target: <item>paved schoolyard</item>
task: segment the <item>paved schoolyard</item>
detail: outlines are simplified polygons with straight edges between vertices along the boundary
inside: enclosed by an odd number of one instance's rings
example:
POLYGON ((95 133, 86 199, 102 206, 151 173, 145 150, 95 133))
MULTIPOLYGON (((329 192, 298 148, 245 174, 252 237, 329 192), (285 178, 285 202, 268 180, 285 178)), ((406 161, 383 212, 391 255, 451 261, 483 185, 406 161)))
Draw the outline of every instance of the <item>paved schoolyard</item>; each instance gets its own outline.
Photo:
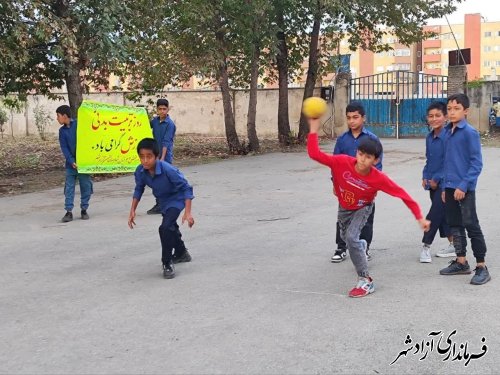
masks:
MULTIPOLYGON (((487 260, 493 279, 484 286, 469 285, 470 276, 443 277, 437 273, 449 260, 434 258, 432 264, 418 263, 421 233, 412 215, 402 202, 382 193, 378 194, 371 268, 377 291, 364 299, 349 299, 346 295, 356 279, 350 259, 338 265, 329 262, 333 246, 336 206, 327 169, 308 159, 306 153, 281 153, 236 159, 182 169, 196 191, 192 209, 196 222, 194 229, 183 228, 184 237, 193 257, 193 263, 177 265, 177 278, 165 281, 161 276, 158 228, 160 217, 144 214, 154 202, 148 191, 138 209, 137 228, 130 231, 126 225, 133 184, 132 176, 95 183, 89 221, 76 220, 66 224, 57 222, 64 213, 62 189, 0 199, 0 373, 102 374, 159 373, 276 373, 419 374, 497 373, 500 344, 499 296, 499 224, 500 149, 483 149, 485 166, 478 185, 478 212, 488 245, 487 260), (412 347, 411 351, 390 366, 399 353, 412 347), (408 334, 413 342, 404 344, 408 334)), ((383 140, 385 151, 384 170, 411 193, 427 211, 430 201, 420 185, 424 140, 383 140)), ((446 244, 444 240, 436 239, 433 252, 446 244)))

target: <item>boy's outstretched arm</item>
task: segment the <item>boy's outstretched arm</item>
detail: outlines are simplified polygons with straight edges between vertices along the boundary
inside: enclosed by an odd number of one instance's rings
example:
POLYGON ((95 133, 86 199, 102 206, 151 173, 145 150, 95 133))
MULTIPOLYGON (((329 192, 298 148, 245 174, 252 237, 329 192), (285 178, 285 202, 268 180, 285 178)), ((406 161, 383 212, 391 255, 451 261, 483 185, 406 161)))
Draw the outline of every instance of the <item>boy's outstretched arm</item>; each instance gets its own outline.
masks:
POLYGON ((185 206, 184 213, 182 217, 182 223, 183 225, 186 220, 188 223, 189 228, 190 228, 195 224, 194 219, 191 214, 192 199, 186 199, 185 202, 185 206))
POLYGON ((129 225, 130 229, 133 229, 134 225, 136 225, 135 220, 136 213, 136 209, 138 205, 139 201, 137 198, 133 198, 132 201, 131 207, 128 220, 128 227, 129 225))

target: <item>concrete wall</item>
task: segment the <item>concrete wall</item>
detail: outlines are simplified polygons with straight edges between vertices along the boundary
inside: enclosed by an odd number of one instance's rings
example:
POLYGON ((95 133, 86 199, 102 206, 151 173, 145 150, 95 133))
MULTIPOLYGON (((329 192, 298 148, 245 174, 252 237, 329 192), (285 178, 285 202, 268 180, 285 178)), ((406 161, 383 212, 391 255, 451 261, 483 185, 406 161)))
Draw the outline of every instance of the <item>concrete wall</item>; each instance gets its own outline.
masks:
POLYGON ((492 105, 492 97, 495 96, 500 97, 500 81, 487 81, 482 83, 480 87, 468 87, 467 91, 471 104, 468 116, 468 121, 473 125, 481 132, 487 132, 489 129, 489 112, 492 105))
MULTIPOLYGON (((174 91, 166 94, 171 104, 171 115, 176 123, 178 134, 191 133, 224 137, 225 133, 223 117, 222 98, 219 91, 174 91)), ((37 103, 45 108, 48 113, 53 116, 53 120, 46 133, 57 134, 59 126, 55 120, 55 111, 58 106, 66 103, 66 100, 53 100, 40 96, 29 96, 25 110, 21 113, 14 113, 13 124, 13 132, 15 136, 30 134, 34 135, 38 134, 34 121, 34 115, 33 111, 37 103)), ((500 81, 485 82, 478 88, 466 88, 471 101, 468 119, 479 131, 484 132, 488 131, 489 127, 488 117, 492 96, 500 96, 500 81)), ((258 94, 257 119, 256 123, 258 136, 263 138, 267 137, 272 138, 277 137, 277 123, 278 89, 260 89, 258 94)), ((329 135, 338 135, 346 130, 344 111, 348 100, 348 88, 345 77, 340 77, 339 82, 336 82, 335 103, 329 103, 329 111, 322 119, 324 132, 329 135), (338 114, 334 119, 334 111, 338 114)), ((241 138, 246 137, 246 124, 249 92, 241 90, 237 90, 232 92, 235 105, 235 115, 237 131, 241 138)), ((303 88, 289 88, 289 111, 291 131, 297 135, 298 131, 303 92, 303 88)), ((126 99, 124 93, 112 93, 108 94, 87 94, 86 99, 122 105, 136 105, 147 102, 147 96, 139 103, 134 103, 126 99)), ((10 122, 4 125, 6 134, 12 134, 10 122)), ((314 94, 319 95, 319 88, 314 94)), ((150 97, 154 102, 157 97, 150 97)), ((459 74, 457 80, 461 79, 459 74)))
MULTIPOLYGON (((172 91, 164 94, 170 100, 171 109, 170 114, 176 123, 178 134, 195 133, 212 136, 225 136, 224 119, 221 93, 217 91, 172 91)), ((53 100, 40 96, 30 96, 23 112, 14 114, 13 127, 14 135, 38 134, 34 121, 34 115, 33 111, 37 102, 53 117, 53 121, 46 133, 57 134, 59 127, 55 119, 55 109, 62 104, 67 104, 66 100, 53 100)), ((277 129, 278 89, 260 89, 258 93, 257 118, 256 123, 258 137, 277 137, 277 129)), ((234 90, 232 94, 237 132, 242 137, 246 137, 247 115, 249 92, 242 90, 234 90)), ((289 88, 289 111, 291 132, 298 133, 300 115, 303 93, 303 88, 289 88)), ((120 92, 107 94, 86 94, 85 99, 122 105, 146 105, 148 98, 156 102, 157 97, 144 97, 139 104, 126 99, 125 94, 120 92)), ((7 134, 11 134, 10 122, 4 126, 7 134)), ((330 116, 328 113, 324 118, 326 122, 330 116)), ((319 96, 319 88, 314 94, 319 96)))

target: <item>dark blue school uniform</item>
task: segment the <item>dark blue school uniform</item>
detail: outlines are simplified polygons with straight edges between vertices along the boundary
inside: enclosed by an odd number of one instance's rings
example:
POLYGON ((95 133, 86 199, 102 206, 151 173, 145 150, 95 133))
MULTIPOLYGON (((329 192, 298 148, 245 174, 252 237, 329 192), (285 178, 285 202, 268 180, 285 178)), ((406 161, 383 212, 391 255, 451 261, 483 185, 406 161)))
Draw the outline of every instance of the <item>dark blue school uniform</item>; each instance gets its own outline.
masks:
POLYGON ((159 117, 153 118, 150 123, 152 128, 154 138, 157 142, 161 156, 163 147, 167 147, 167 152, 165 156, 165 161, 172 164, 173 160, 173 154, 174 140, 176 129, 175 124, 168 114, 164 120, 160 121, 159 117))
POLYGON ((429 231, 424 233, 422 241, 424 244, 431 245, 438 230, 442 238, 450 236, 450 229, 446 222, 444 201, 442 203, 441 192, 441 187, 443 179, 444 170, 445 146, 447 129, 443 128, 436 137, 433 129, 426 135, 426 163, 423 169, 422 178, 426 180, 434 180, 439 186, 434 190, 427 186, 432 204, 428 213, 426 219, 431 221, 431 225, 429 231))
POLYGON ((170 164, 164 161, 157 160, 155 164, 155 172, 153 176, 140 164, 135 171, 135 180, 136 184, 133 197, 140 200, 146 186, 151 187, 154 195, 160 206, 163 219, 159 229, 160 238, 162 246, 162 260, 163 264, 168 264, 172 259, 172 251, 175 247, 175 257, 181 257, 186 249, 182 240, 178 225, 177 220, 181 212, 185 207, 185 199, 194 199, 193 190, 181 172, 176 168, 170 164))
POLYGON ((470 240, 474 256, 478 263, 484 262, 485 255, 487 250, 485 240, 477 217, 475 192, 478 178, 483 167, 480 137, 478 131, 463 118, 453 130, 452 123, 447 126, 443 183, 442 187, 445 192, 445 202, 446 218, 451 231, 457 256, 465 256, 467 243, 466 230, 470 240), (460 201, 454 199, 455 188, 466 193, 465 198, 460 201))

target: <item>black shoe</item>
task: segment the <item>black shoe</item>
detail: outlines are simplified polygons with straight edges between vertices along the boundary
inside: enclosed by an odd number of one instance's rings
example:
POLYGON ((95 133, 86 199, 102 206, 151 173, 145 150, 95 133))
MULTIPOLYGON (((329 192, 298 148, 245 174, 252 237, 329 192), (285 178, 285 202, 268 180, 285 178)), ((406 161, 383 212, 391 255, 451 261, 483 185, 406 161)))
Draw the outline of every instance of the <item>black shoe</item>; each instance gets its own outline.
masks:
POLYGON ((488 270, 486 266, 482 267, 476 267, 475 271, 475 275, 471 279, 470 283, 474 285, 481 285, 486 283, 491 280, 491 277, 488 270))
POLYGON ((81 219, 84 220, 88 220, 89 218, 89 216, 86 210, 81 210, 81 219))
POLYGON ((65 222, 69 222, 73 220, 73 216, 71 211, 67 211, 65 215, 64 216, 61 221, 65 223, 65 222))
POLYGON ((183 254, 179 257, 175 257, 175 255, 174 254, 173 261, 174 264, 186 262, 191 262, 192 258, 190 254, 187 249, 186 249, 183 254))
POLYGON ((443 275, 453 275, 466 274, 470 274, 471 272, 470 267, 467 260, 465 264, 461 264, 456 260, 452 260, 449 264, 449 266, 445 268, 440 270, 440 274, 443 275))
POLYGON ((347 252, 346 249, 337 249, 331 259, 331 262, 335 263, 339 263, 345 260, 347 256, 347 252))
POLYGON ((163 277, 166 279, 170 279, 175 277, 175 268, 172 261, 167 264, 164 264, 163 267, 163 277))
POLYGON ((156 214, 161 214, 161 210, 159 204, 154 204, 156 205, 151 208, 151 209, 147 211, 147 214, 151 215, 156 214))

